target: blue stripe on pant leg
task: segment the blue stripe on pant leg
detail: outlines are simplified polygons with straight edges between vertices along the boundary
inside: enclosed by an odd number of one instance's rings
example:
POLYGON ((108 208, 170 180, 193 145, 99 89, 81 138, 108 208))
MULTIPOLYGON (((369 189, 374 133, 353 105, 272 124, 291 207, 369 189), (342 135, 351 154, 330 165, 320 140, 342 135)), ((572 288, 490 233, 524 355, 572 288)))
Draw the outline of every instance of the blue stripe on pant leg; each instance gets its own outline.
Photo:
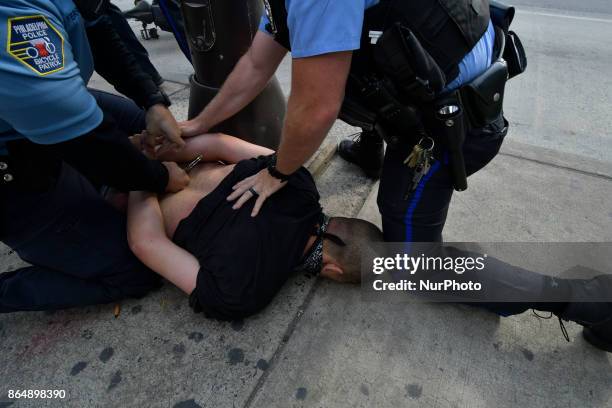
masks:
MULTIPOLYGON (((415 192, 408 206, 406 215, 405 215, 404 219, 406 226, 405 243, 411 243, 413 238, 412 223, 412 219, 415 211, 422 197, 422 195, 427 183, 431 178, 441 167, 441 163, 438 160, 431 168, 427 175, 422 179, 417 187, 415 192)), ((408 251, 410 248, 408 245, 408 251)))

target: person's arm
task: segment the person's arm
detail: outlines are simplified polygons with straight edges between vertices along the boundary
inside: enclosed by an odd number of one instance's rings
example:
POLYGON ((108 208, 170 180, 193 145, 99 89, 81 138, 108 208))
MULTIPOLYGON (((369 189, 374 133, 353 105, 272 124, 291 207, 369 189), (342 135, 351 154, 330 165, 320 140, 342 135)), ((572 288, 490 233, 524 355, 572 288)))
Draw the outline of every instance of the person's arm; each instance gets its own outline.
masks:
POLYGON ((259 30, 255 36, 251 46, 245 55, 241 58, 232 72, 225 81, 219 92, 200 114, 195 118, 181 124, 184 137, 190 137, 205 133, 219 123, 231 117, 248 105, 265 87, 271 79, 287 51, 272 38, 259 30))
POLYGON ((143 190, 161 193, 165 191, 169 180, 169 173, 167 168, 160 162, 148 159, 130 145, 126 138, 120 137, 112 137, 112 130, 96 129, 89 133, 68 141, 42 147, 46 150, 65 161, 95 184, 111 186, 121 191, 138 190, 143 190))
POLYGON ((151 137, 148 141, 148 149, 151 153, 155 137, 163 136, 177 148, 181 148, 184 144, 178 124, 166 106, 169 102, 167 98, 153 81, 151 77, 140 66, 132 54, 122 41, 113 26, 111 21, 108 17, 104 16, 94 22, 87 25, 87 35, 94 59, 95 70, 110 83, 114 86, 117 91, 130 98, 147 112, 146 117, 147 129, 151 137))
POLYGON ((49 154, 65 160, 94 181, 123 189, 145 189, 158 192, 165 191, 169 184, 171 192, 182 188, 188 183, 188 176, 172 165, 165 166, 158 162, 149 161, 130 145, 125 134, 121 134, 114 122, 104 115, 91 94, 84 85, 79 64, 67 50, 69 45, 62 42, 69 37, 64 27, 62 15, 49 14, 46 18, 8 15, 5 8, 0 7, 0 31, 6 28, 12 31, 11 52, 0 60, 0 116, 12 129, 10 133, 25 138, 47 150, 49 154), (32 20, 40 20, 41 24, 50 26, 46 32, 47 49, 53 51, 56 63, 52 70, 48 66, 23 57, 23 46, 28 43, 27 31, 14 29, 24 23, 16 16, 32 20))
POLYGON ((133 146, 125 135, 120 134, 113 121, 105 118, 100 126, 85 134, 64 142, 42 146, 43 149, 67 162, 90 180, 97 184, 110 186, 122 191, 143 190, 159 193, 181 191, 189 182, 189 176, 174 163, 165 163, 147 158, 133 146))
MULTIPOLYGON (((352 52, 338 52, 293 60, 292 77, 292 89, 280 145, 277 155, 276 169, 282 174, 289 175, 296 171, 311 157, 321 144, 338 115, 342 102, 351 62, 352 52)), ((254 175, 234 185, 234 192, 228 197, 229 201, 237 200, 233 208, 238 209, 253 196, 252 190, 257 192, 257 199, 251 215, 256 216, 266 199, 285 185, 280 180, 271 176, 269 170, 265 169, 254 175)))
POLYGON ((132 251, 138 259, 148 267, 175 285, 189 295, 196 287, 197 277, 200 267, 198 260, 192 255, 172 242, 165 233, 163 218, 158 199, 154 194, 142 192, 131 192, 129 196, 128 211, 128 241, 132 251))
POLYGON ((292 88, 288 104, 288 108, 281 141, 278 151, 277 170, 284 174, 291 174, 301 167, 316 151, 326 136, 338 116, 344 96, 345 87, 351 63, 352 52, 340 52, 292 60, 292 88))
POLYGON ((204 134, 187 139, 185 147, 177 151, 165 151, 157 156, 159 160, 181 162, 189 162, 201 154, 205 162, 209 162, 222 161, 226 163, 234 163, 251 158, 274 153, 274 151, 265 147, 259 146, 229 135, 220 133, 213 134, 204 134))

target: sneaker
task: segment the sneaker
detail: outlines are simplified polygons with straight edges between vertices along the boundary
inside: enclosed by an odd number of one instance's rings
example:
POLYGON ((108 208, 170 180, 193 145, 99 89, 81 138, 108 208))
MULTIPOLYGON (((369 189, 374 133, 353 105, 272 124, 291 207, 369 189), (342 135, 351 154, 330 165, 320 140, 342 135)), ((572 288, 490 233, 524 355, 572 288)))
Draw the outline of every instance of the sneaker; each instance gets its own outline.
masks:
POLYGON ((338 153, 343 159, 360 167, 370 179, 377 179, 381 176, 384 158, 384 144, 382 138, 375 132, 364 132, 353 135, 352 139, 343 140, 338 147, 338 153))

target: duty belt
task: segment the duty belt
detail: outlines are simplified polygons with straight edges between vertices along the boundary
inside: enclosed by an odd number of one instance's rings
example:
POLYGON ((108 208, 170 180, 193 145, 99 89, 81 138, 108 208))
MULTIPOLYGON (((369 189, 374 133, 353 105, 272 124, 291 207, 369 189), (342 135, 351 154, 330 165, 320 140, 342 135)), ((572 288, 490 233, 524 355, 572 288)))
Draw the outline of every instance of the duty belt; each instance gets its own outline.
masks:
POLYGON ((411 30, 398 22, 377 37, 373 55, 377 69, 370 72, 350 73, 346 95, 339 118, 352 125, 361 127, 367 131, 376 130, 390 146, 406 142, 418 146, 419 140, 436 139, 436 144, 445 146, 449 152, 454 186, 458 192, 467 189, 466 173, 462 150, 466 133, 472 128, 482 128, 492 123, 502 115, 505 85, 508 79, 525 71, 527 60, 517 35, 508 30, 515 9, 494 5, 496 13, 492 13, 496 35, 494 63, 481 75, 461 89, 449 92, 441 91, 447 83, 444 74, 434 59, 425 49, 411 30))

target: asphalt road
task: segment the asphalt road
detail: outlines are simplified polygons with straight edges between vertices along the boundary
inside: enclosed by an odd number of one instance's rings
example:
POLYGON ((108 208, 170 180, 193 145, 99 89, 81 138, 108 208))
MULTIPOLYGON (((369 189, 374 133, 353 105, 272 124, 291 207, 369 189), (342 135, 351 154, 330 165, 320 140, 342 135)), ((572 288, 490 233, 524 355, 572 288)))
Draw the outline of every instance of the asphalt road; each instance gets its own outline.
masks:
POLYGON ((518 9, 513 29, 520 34, 528 54, 529 61, 528 72, 509 83, 506 104, 506 114, 512 125, 509 137, 518 141, 608 162, 612 161, 612 119, 609 113, 612 103, 610 69, 612 62, 612 47, 609 40, 612 36, 612 7, 608 0, 589 0, 578 2, 550 0, 542 1, 517 0, 515 4, 529 4, 518 9))
POLYGON ((522 6, 573 13, 603 14, 612 15, 612 3, 608 0, 585 0, 581 1, 571 0, 514 0, 512 1, 506 2, 517 7, 522 6))
MULTIPOLYGON (((609 75, 612 64, 612 2, 608 0, 512 0, 518 9, 513 28, 520 35, 528 53, 529 63, 528 72, 508 83, 505 113, 511 124, 509 139, 533 145, 582 156, 601 161, 612 162, 612 117, 610 113, 612 106, 612 80, 609 75)), ((144 42, 156 64, 164 77, 172 81, 186 83, 192 68, 180 54, 171 35, 167 33, 161 33, 161 39, 144 42)), ((278 73, 279 78, 284 85, 289 83, 289 62, 285 61, 278 73)), ((132 0, 116 0, 116 4, 123 9, 131 8, 132 0)))

